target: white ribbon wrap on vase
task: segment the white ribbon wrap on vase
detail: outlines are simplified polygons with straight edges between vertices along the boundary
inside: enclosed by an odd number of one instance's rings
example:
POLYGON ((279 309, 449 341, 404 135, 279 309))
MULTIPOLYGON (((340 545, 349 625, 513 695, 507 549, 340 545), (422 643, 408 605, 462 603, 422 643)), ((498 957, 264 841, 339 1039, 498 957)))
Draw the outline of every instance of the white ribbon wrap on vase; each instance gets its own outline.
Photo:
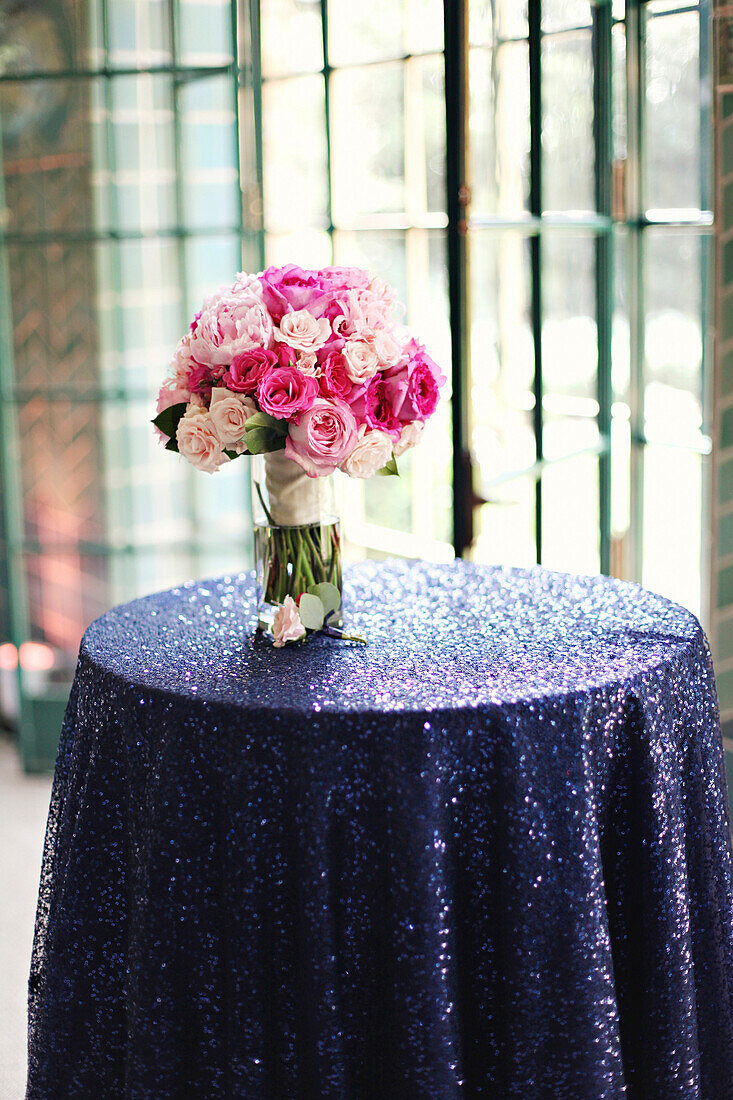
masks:
POLYGON ((284 450, 265 454, 265 484, 268 500, 268 508, 275 526, 292 526, 319 523, 322 518, 324 478, 309 478, 298 464, 285 456, 284 450))

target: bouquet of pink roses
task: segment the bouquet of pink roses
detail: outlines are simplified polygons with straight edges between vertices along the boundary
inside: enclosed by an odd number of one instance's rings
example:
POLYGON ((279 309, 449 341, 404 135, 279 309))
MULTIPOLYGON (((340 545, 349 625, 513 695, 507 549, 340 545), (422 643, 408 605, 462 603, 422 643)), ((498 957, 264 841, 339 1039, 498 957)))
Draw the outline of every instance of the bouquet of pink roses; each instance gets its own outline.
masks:
POLYGON ((313 527, 318 520, 316 494, 308 489, 308 479, 320 479, 338 469, 356 479, 397 472, 396 459, 419 441, 425 422, 436 409, 444 376, 424 348, 397 322, 398 304, 392 287, 356 268, 302 269, 292 265, 252 275, 240 274, 234 283, 208 296, 175 351, 168 376, 160 388, 155 423, 170 450, 177 451, 197 468, 211 473, 242 455, 265 455, 269 502, 256 484, 272 538, 282 543, 271 547, 266 594, 276 604, 323 581, 340 584, 340 561, 331 535, 331 550, 323 556, 315 534, 291 529, 313 527), (280 532, 287 531, 287 547, 280 532))

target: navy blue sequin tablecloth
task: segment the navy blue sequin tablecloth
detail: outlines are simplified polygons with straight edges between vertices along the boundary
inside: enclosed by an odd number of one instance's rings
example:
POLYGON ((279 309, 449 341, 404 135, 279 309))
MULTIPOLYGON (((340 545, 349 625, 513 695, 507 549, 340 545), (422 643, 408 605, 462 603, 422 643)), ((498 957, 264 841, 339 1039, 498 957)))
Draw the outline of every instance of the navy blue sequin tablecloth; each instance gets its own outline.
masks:
POLYGON ((60 746, 49 817, 30 985, 29 1097, 33 1099, 454 1100, 461 1098, 583 1100, 731 1100, 733 1096, 733 878, 722 748, 712 667, 704 634, 690 613, 637 587, 600 578, 455 565, 364 563, 347 575, 347 620, 370 637, 368 648, 317 638, 279 651, 257 633, 252 579, 237 577, 193 584, 117 608, 91 625, 84 637, 60 746))

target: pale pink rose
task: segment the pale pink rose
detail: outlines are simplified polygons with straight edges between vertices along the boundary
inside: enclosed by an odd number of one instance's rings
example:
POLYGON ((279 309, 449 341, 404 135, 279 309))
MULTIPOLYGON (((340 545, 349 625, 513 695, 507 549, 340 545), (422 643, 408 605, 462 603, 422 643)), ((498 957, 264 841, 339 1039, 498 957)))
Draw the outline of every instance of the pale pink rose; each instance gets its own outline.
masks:
POLYGON ((355 384, 361 384, 372 378, 379 368, 379 361, 373 348, 366 341, 351 339, 345 343, 342 353, 345 360, 347 373, 355 384))
POLYGON ((251 398, 231 392, 224 388, 217 388, 212 390, 210 406, 210 414, 216 433, 224 448, 242 453, 247 449, 244 441, 246 421, 257 412, 257 407, 251 398))
POLYGON ((420 442, 424 429, 424 423, 421 421, 415 421, 410 423, 405 424, 401 432, 399 439, 394 445, 393 449, 395 457, 399 457, 404 454, 407 450, 413 448, 420 442))
POLYGON ((324 476, 333 472, 352 450, 357 437, 357 423, 348 405, 341 401, 318 398, 307 411, 303 412, 290 426, 285 451, 286 456, 294 461, 311 477, 324 476))
POLYGON ((264 375, 257 389, 257 400, 261 409, 269 415, 281 419, 289 419, 298 413, 311 407, 318 393, 318 384, 315 378, 302 373, 295 365, 274 368, 264 375))
POLYGON ((342 312, 347 320, 347 324, 340 323, 339 330, 342 335, 354 332, 360 339, 366 339, 378 329, 384 327, 388 321, 389 311, 385 303, 374 296, 370 290, 349 290, 339 299, 342 312))
POLYGON ((373 349, 382 367, 390 367, 398 364, 403 352, 402 347, 391 331, 385 328, 380 328, 373 332, 368 341, 373 349))
POLYGON ((399 302, 396 290, 379 277, 375 277, 371 282, 369 288, 374 300, 380 303, 383 310, 388 314, 395 312, 399 315, 403 314, 405 310, 404 305, 399 302))
POLYGON ((351 478, 367 479, 373 476, 389 462, 393 452, 393 442, 390 436, 383 432, 375 430, 368 430, 363 424, 359 431, 357 444, 339 468, 351 478))
POLYGON ((274 639, 274 647, 279 648, 290 642, 296 642, 305 636, 306 631, 301 620, 298 608, 291 595, 286 595, 283 604, 279 606, 275 613, 272 626, 272 631, 274 639))
POLYGON ((320 376, 321 370, 315 353, 302 353, 297 360, 297 367, 302 373, 316 378, 320 376))
POLYGON ((229 461, 223 449, 208 410, 192 404, 179 422, 176 437, 180 454, 196 468, 212 474, 224 463, 229 461))
POLYGON ((275 339, 299 351, 308 353, 317 351, 328 339, 331 334, 330 324, 325 317, 316 318, 307 310, 303 309, 284 314, 280 322, 280 326, 274 330, 275 339))
POLYGON ((273 323, 261 298, 251 286, 240 293, 234 293, 231 289, 207 299, 191 336, 190 347, 193 357, 198 361, 207 365, 228 367, 236 355, 254 348, 269 348, 272 341, 273 323))

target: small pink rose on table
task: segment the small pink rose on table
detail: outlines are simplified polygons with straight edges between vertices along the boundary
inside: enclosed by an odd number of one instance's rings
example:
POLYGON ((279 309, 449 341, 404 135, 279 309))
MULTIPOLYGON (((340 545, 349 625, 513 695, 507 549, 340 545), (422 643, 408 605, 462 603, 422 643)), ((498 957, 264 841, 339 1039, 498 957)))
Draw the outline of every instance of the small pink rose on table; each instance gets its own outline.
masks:
POLYGON ((279 649, 289 642, 297 642, 306 636, 306 630, 301 620, 297 605, 291 595, 286 595, 283 604, 277 608, 273 619, 272 632, 274 639, 274 646, 279 649))

